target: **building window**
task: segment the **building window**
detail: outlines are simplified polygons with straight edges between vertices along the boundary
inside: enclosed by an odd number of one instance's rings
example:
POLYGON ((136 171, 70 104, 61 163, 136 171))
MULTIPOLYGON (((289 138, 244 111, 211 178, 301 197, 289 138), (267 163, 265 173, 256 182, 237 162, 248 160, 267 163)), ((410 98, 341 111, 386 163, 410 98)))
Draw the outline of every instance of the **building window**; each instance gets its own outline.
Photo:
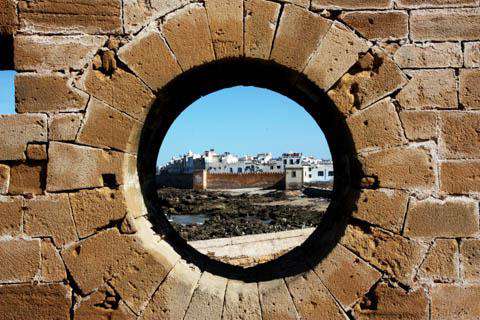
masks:
POLYGON ((230 173, 233 173, 233 168, 230 168, 230 173))
POLYGON ((281 166, 277 166, 277 169, 281 169, 281 166))
POLYGON ((296 178, 296 171, 292 171, 291 174, 292 178, 296 178))
POLYGON ((333 175, 334 177, 334 171, 329 171, 328 174, 328 176, 332 177, 333 175))
POLYGON ((237 171, 238 173, 242 173, 242 168, 238 168, 237 171))
POLYGON ((312 178, 312 176, 313 175, 309 174, 309 178, 312 178))
POLYGON ((300 162, 300 160, 298 158, 296 161, 296 164, 299 164, 300 162))
POLYGON ((287 160, 285 158, 284 160, 284 164, 287 164, 287 160))
POLYGON ((290 164, 293 165, 294 163, 293 159, 290 159, 290 164))
POLYGON ((318 173, 318 177, 319 176, 323 177, 324 176, 324 172, 323 171, 319 171, 318 173))
POLYGON ((274 168, 274 166, 270 166, 270 169, 273 170, 274 168))

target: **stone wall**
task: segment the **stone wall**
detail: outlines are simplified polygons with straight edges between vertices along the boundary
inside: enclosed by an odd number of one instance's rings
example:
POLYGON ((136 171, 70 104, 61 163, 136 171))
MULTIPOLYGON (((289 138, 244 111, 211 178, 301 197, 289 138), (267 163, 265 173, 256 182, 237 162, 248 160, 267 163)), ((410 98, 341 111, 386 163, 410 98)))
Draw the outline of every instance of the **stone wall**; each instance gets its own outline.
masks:
MULTIPOLYGON (((356 319, 478 319, 480 315, 480 248, 478 203, 480 196, 480 12, 479 0, 278 0, 206 0, 198 3, 187 0, 148 1, 144 0, 0 0, 1 68, 16 68, 16 115, 0 116, 0 314, 6 319, 166 319, 344 319, 346 315, 356 319), (328 225, 332 228, 345 224, 338 236, 325 240, 330 252, 318 260, 315 236, 291 256, 261 270, 230 272, 188 259, 168 237, 154 232, 149 221, 148 180, 141 173, 155 166, 143 166, 146 150, 139 139, 155 127, 143 123, 156 115, 160 122, 176 115, 156 101, 168 98, 170 84, 222 60, 221 70, 254 57, 258 69, 236 68, 246 82, 246 71, 282 92, 301 92, 314 100, 317 92, 326 92, 337 113, 324 124, 328 140, 348 134, 354 154, 338 152, 343 143, 332 143, 337 187, 342 189, 334 195, 354 203, 347 219, 340 215, 328 225), (291 70, 289 78, 278 77, 274 70, 291 70), (339 175, 346 167, 356 174, 339 175)), ((216 90, 213 74, 180 89, 188 91, 200 87, 216 90)), ((316 102, 308 109, 320 122, 330 104, 316 102)), ((343 209, 333 197, 331 211, 343 209)), ((180 94, 167 101, 184 101, 180 94)), ((225 82, 235 74, 222 73, 225 82)))
POLYGON ((207 189, 230 189, 253 188, 282 188, 284 184, 285 176, 283 173, 251 173, 239 174, 217 173, 207 173, 207 189))

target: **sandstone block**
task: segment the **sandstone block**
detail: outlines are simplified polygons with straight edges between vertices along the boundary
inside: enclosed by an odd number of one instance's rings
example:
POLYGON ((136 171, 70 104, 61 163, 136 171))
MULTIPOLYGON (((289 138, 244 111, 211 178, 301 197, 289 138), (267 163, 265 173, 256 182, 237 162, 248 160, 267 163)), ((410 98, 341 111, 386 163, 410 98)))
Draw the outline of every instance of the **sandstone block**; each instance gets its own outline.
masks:
POLYGON ((51 115, 48 121, 49 130, 48 135, 49 140, 58 141, 74 141, 79 130, 82 121, 83 115, 79 113, 63 113, 61 114, 55 114, 51 115))
POLYGON ((369 9, 387 9, 393 7, 393 1, 389 0, 368 0, 364 1, 346 0, 312 0, 312 8, 317 10, 322 9, 344 9, 348 10, 369 9))
POLYGON ((444 158, 452 159, 473 158, 480 158, 480 114, 467 112, 449 112, 440 114, 440 155, 444 158))
POLYGON ((479 230, 479 225, 478 206, 476 202, 463 200, 448 200, 444 201, 429 199, 422 201, 413 201, 410 203, 405 224, 404 234, 410 237, 449 237, 453 238, 473 236, 478 234, 479 230))
POLYGON ((480 39, 480 8, 467 8, 469 9, 429 10, 416 10, 411 12, 410 22, 411 38, 415 41, 455 41, 476 40, 480 39))
POLYGON ((58 195, 50 195, 42 197, 37 197, 33 199, 25 201, 24 208, 24 230, 26 234, 35 237, 52 237, 56 246, 60 247, 77 240, 77 236, 68 197, 67 195, 60 194, 58 195))
POLYGON ((420 277, 430 279, 436 282, 447 282, 456 280, 458 276, 457 272, 458 268, 457 256, 458 246, 456 239, 437 239, 430 249, 424 261, 420 267, 419 274, 420 277))
POLYGON ((18 27, 18 18, 16 8, 16 2, 13 0, 0 0, 0 34, 11 34, 15 33, 18 27))
POLYGON ((181 66, 184 71, 200 65, 213 61, 215 57, 208 20, 205 8, 198 4, 191 4, 167 16, 165 21, 161 29, 181 66))
POLYGON ((369 290, 378 280, 381 276, 381 274, 343 246, 337 245, 314 269, 316 273, 334 297, 341 303, 343 307, 347 309, 366 294, 369 290))
POLYGON ((106 42, 107 38, 100 36, 57 36, 17 35, 14 42, 15 53, 14 57, 16 70, 29 71, 33 71, 52 70, 57 71, 61 70, 70 71, 69 69, 80 70, 91 61, 94 56, 101 46, 106 42))
POLYGON ((35 319, 42 320, 60 320, 69 319, 70 315, 70 307, 72 303, 71 298, 71 290, 62 284, 48 284, 42 285, 26 284, 16 285, 0 286, 0 313, 4 319, 31 319, 33 314, 35 319))
POLYGON ((377 177, 380 187, 404 189, 416 189, 427 190, 433 188, 435 184, 435 176, 433 168, 434 163, 430 151, 424 147, 401 147, 381 151, 365 155, 363 159, 363 168, 365 176, 372 176, 377 177))
POLYGON ((403 144, 405 141, 400 121, 394 105, 389 98, 377 102, 370 107, 354 114, 347 119, 347 124, 349 128, 357 151, 368 148, 383 147, 389 147, 403 144))
POLYGON ((334 23, 323 39, 308 63, 303 73, 321 88, 327 90, 332 86, 357 62, 359 54, 365 52, 369 49, 370 44, 358 37, 352 32, 339 23, 334 23), (326 60, 325 57, 331 57, 326 60))
POLYGON ((141 129, 141 123, 129 116, 111 107, 100 101, 93 98, 88 105, 86 114, 76 140, 82 144, 90 145, 95 147, 104 148, 111 148, 122 151, 136 153, 137 145, 137 138, 141 129))
POLYGON ((184 261, 180 261, 175 266, 162 284, 155 293, 140 319, 144 320, 163 319, 167 320, 174 319, 183 319, 191 299, 193 293, 201 274, 199 270, 193 266, 187 265, 184 261))
POLYGON ((72 87, 67 77, 59 74, 49 74, 45 75, 37 74, 24 73, 16 75, 15 82, 15 88, 16 108, 19 113, 32 112, 47 112, 70 111, 79 111, 84 110, 88 101, 88 95, 72 87))
POLYGON ((8 165, 0 164, 0 194, 5 194, 8 192, 10 180, 10 168, 8 165))
POLYGON ((98 230, 105 227, 119 222, 124 219, 127 211, 123 196, 121 192, 117 190, 113 190, 106 188, 90 190, 83 190, 69 195, 73 215, 79 236, 84 238, 94 233, 98 230))
POLYGON ((340 307, 336 303, 334 299, 313 271, 309 271, 296 276, 286 278, 285 281, 300 317, 300 319, 310 320, 319 319, 346 319, 340 307))
POLYGON ((47 145, 45 144, 28 144, 27 146, 26 153, 27 159, 32 160, 47 160, 47 145))
POLYGON ((396 98, 402 107, 406 109, 437 109, 451 109, 458 108, 457 95, 457 85, 454 70, 450 69, 446 70, 435 70, 413 71, 409 74, 413 77, 408 83, 398 94, 396 98))
POLYGON ((460 73, 460 94, 459 92, 460 103, 465 107, 469 109, 480 109, 480 69, 473 69, 469 70, 464 68, 460 73))
POLYGON ((23 219, 22 208, 22 198, 0 197, 0 236, 10 235, 11 236, 15 236, 20 234, 23 219))
POLYGON ((89 69, 86 74, 83 80, 83 85, 86 91, 93 95, 94 97, 123 112, 138 120, 144 119, 155 97, 149 88, 145 85, 135 76, 121 69, 117 68, 110 77, 97 70, 89 69))
POLYGON ((451 284, 452 285, 446 284, 444 285, 439 285, 432 288, 431 315, 431 319, 439 320, 442 319, 476 319, 480 317, 480 304, 477 303, 480 299, 480 285, 462 285, 462 286, 451 284))
POLYGON ((378 49, 374 49, 372 53, 368 53, 360 59, 354 67, 337 82, 337 84, 327 93, 342 113, 347 114, 354 112, 357 109, 362 109, 368 106, 400 88, 406 84, 407 80, 405 76, 391 59, 384 53, 378 49))
POLYGON ((14 195, 37 194, 42 194, 45 188, 45 165, 41 163, 18 163, 11 166, 10 176, 9 193, 14 195))
POLYGON ((245 56, 247 57, 263 59, 269 59, 274 37, 281 6, 277 3, 261 0, 245 0, 244 7, 245 5, 245 27, 244 38, 245 56))
POLYGON ((206 0, 205 5, 209 22, 215 54, 217 59, 220 59, 230 57, 238 57, 243 56, 244 52, 243 47, 243 33, 244 28, 243 23, 244 7, 243 0, 233 0, 229 1, 215 0, 206 0))
POLYGON ((131 68, 148 86, 154 90, 159 90, 178 75, 182 72, 173 54, 168 47, 165 40, 156 28, 148 28, 138 35, 130 42, 119 50, 119 58, 131 68))
POLYGON ((356 30, 365 37, 372 40, 397 39, 404 39, 408 37, 408 14, 403 11, 380 11, 374 12, 370 11, 366 12, 357 11, 344 13, 340 17, 341 20, 356 30))
POLYGON ((26 158, 25 152, 28 142, 47 142, 47 116, 39 114, 26 114, 24 115, 0 115, 0 134, 3 138, 0 148, 0 155, 1 160, 25 160, 26 158))
POLYGON ((64 264, 59 253, 54 246, 51 240, 47 239, 41 241, 41 277, 43 282, 60 282, 66 280, 67 276, 64 264))
POLYGON ((409 9, 418 8, 437 8, 452 7, 456 7, 473 6, 478 5, 478 0, 399 0, 395 3, 401 8, 411 8, 409 9))
POLYGON ((121 2, 118 0, 100 0, 93 3, 88 0, 65 0, 55 1, 51 0, 41 1, 31 1, 21 0, 18 4, 20 22, 22 31, 30 33, 100 33, 104 34, 121 32, 121 2))
POLYGON ((457 194, 463 194, 467 195, 471 193, 480 193, 480 161, 476 160, 468 160, 466 161, 449 161, 440 163, 440 188, 441 192, 454 195, 457 194))
MULTIPOLYGON (((29 282, 33 280, 40 267, 40 242, 37 238, 33 240, 17 239, 8 240, 3 238, 0 242, 0 283, 12 283, 29 282)), ((0 286, 0 290, 5 287, 0 286)), ((0 301, 4 301, 3 296, 0 301)))
POLYGON ((332 22, 314 13, 294 5, 285 5, 279 22, 273 47, 270 58, 275 61, 294 70, 301 71, 305 68, 309 58, 328 31, 330 29, 332 22))
POLYGON ((480 240, 476 239, 463 239, 460 245, 460 250, 462 266, 461 270, 463 271, 463 278, 468 281, 476 281, 480 280, 480 240))
POLYGON ((423 255, 425 249, 421 244, 395 234, 389 233, 376 228, 370 227, 366 229, 351 225, 347 227, 345 234, 340 241, 343 245, 362 258, 377 268, 396 278, 399 281, 406 284, 411 283, 416 269, 422 261, 423 255))
POLYGON ((225 292, 226 291, 227 279, 222 277, 216 276, 205 271, 200 278, 198 285, 194 292, 184 319, 199 320, 221 319, 222 315, 225 292))
POLYGON ((239 319, 243 318, 247 319, 258 320, 262 319, 261 310, 258 292, 257 283, 246 283, 241 281, 229 280, 227 286, 225 297, 225 304, 222 319, 229 320, 239 319))
POLYGON ((408 195, 406 192, 383 189, 379 189, 377 190, 362 190, 359 198, 357 202, 357 208, 352 212, 352 217, 359 219, 392 231, 398 233, 400 232, 403 225, 403 222, 407 207, 408 195))
POLYGON ((438 135, 437 131, 438 125, 438 114, 434 111, 415 111, 401 111, 399 115, 404 129, 405 135, 410 141, 426 140, 435 139, 438 135))
POLYGON ((377 286, 373 292, 373 301, 368 301, 366 305, 357 312, 358 319, 363 320, 383 319, 388 318, 410 320, 425 320, 429 319, 429 303, 427 295, 423 289, 418 289, 414 291, 407 292, 401 288, 397 287, 391 287, 383 283, 377 286))
POLYGON ((283 279, 278 279, 259 283, 258 282, 258 287, 263 320, 277 320, 298 319, 299 317, 296 310, 289 292, 283 279))
POLYGON ((476 68, 480 67, 480 42, 468 42, 464 44, 464 53, 465 67, 470 68, 476 68))
POLYGON ((461 67, 463 62, 462 55, 462 50, 460 44, 447 42, 445 43, 407 44, 402 46, 395 52, 394 57, 395 62, 402 68, 438 68, 457 67, 461 67))

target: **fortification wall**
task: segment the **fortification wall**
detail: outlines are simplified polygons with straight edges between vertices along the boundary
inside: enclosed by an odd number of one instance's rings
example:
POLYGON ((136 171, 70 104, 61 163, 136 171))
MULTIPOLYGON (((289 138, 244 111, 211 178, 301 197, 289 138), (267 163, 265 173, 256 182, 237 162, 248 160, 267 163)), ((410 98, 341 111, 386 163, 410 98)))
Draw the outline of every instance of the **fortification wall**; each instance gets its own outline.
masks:
POLYGON ((16 69, 16 115, 0 116, 0 316, 6 319, 89 319, 110 318, 133 319, 360 319, 388 317, 406 319, 480 319, 480 232, 479 225, 480 169, 480 11, 479 0, 277 0, 207 0, 199 2, 187 0, 150 1, 144 0, 0 0, 0 67, 16 69), (335 164, 335 195, 325 220, 303 246, 271 264, 241 271, 199 260, 196 254, 183 255, 189 250, 150 223, 156 153, 166 128, 187 103, 212 90, 237 84, 258 84, 296 98, 323 128, 330 143, 335 164))
POLYGON ((285 174, 281 173, 246 173, 242 174, 216 173, 207 173, 207 189, 229 189, 252 188, 276 188, 281 189, 284 185, 285 174))

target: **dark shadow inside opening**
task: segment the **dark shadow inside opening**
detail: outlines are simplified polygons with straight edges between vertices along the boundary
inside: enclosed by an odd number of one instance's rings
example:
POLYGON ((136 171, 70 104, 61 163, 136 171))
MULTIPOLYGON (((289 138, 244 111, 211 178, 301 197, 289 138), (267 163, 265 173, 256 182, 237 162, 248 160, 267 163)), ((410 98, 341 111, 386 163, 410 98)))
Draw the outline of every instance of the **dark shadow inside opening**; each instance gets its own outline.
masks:
POLYGON ((142 192, 155 232, 165 238, 181 256, 186 261, 194 264, 202 270, 231 279, 238 279, 248 282, 266 281, 295 275, 306 271, 321 261, 335 246, 344 232, 350 215, 358 198, 360 182, 362 175, 352 138, 344 117, 325 93, 305 77, 294 71, 272 62, 243 58, 218 61, 207 64, 184 73, 172 81, 157 94, 157 100, 147 116, 140 140, 137 165, 142 192), (161 211, 158 205, 155 179, 157 154, 169 128, 182 111, 199 98, 212 92, 239 85, 260 87, 275 91, 288 97, 300 104, 313 117, 325 134, 332 156, 335 171, 333 195, 330 205, 316 229, 305 242, 277 259, 248 268, 237 267, 212 259, 193 248, 175 231, 161 211))

